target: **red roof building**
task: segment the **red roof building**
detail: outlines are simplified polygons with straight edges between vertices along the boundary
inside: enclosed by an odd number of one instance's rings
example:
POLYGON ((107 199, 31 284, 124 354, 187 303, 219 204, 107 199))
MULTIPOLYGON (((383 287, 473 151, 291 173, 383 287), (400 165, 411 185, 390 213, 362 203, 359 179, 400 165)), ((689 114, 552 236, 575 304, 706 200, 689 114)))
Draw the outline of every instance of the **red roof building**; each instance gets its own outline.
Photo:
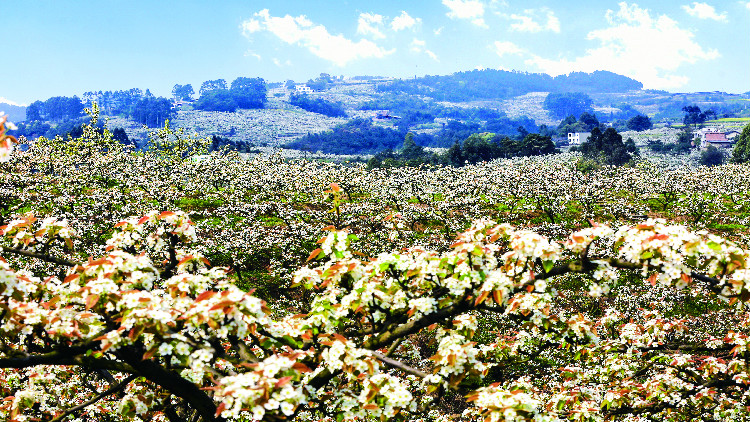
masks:
POLYGON ((701 148, 707 148, 710 144, 718 148, 731 148, 731 141, 727 138, 725 133, 721 132, 708 132, 704 134, 703 139, 701 144, 701 148))

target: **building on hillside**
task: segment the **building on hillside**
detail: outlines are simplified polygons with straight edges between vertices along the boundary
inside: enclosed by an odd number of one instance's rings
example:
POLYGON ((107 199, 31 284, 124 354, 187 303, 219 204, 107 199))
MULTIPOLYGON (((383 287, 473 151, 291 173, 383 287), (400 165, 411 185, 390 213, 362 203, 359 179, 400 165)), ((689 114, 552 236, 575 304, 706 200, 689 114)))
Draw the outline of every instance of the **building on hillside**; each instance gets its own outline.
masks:
POLYGON ((295 92, 297 93, 308 94, 313 92, 313 89, 310 87, 309 86, 300 84, 295 86, 295 92))
POLYGON ((721 132, 707 132, 703 134, 701 144, 701 148, 704 149, 710 146, 713 146, 717 148, 731 148, 732 143, 727 137, 725 133, 721 132))
POLYGON ((590 132, 576 132, 574 133, 568 133, 568 141, 569 145, 580 145, 584 142, 587 141, 591 134, 590 132))

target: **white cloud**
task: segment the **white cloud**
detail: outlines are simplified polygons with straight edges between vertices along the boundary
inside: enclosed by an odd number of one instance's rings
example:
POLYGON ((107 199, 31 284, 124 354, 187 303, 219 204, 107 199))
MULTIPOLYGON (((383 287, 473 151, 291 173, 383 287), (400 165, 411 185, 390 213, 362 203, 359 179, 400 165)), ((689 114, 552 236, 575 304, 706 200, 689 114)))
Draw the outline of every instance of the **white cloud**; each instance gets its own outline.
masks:
MULTIPOLYGON (((683 5, 682 8, 690 15, 697 18, 702 19, 709 19, 717 21, 727 22, 727 14, 726 12, 719 14, 716 11, 714 7, 706 3, 693 2, 692 7, 687 5, 683 5)), ((750 8, 750 3, 747 7, 750 8)))
POLYGON ((629 5, 621 1, 619 11, 608 10, 605 16, 608 24, 606 28, 591 31, 586 39, 599 43, 599 47, 587 50, 585 54, 572 60, 565 58, 554 60, 536 56, 526 61, 527 65, 534 65, 542 71, 554 75, 566 74, 575 71, 592 72, 596 70, 607 70, 632 77, 643 83, 646 88, 677 88, 687 83, 688 78, 675 72, 681 65, 695 63, 701 60, 711 60, 721 56, 715 49, 705 49, 694 40, 694 33, 681 27, 676 21, 665 15, 651 16, 650 10, 641 8, 636 4, 629 5))
POLYGON ((746 4, 746 7, 749 11, 750 9, 750 2, 749 2, 746 4))
POLYGON ((510 18, 515 22, 510 25, 511 30, 522 32, 529 32, 534 33, 544 31, 551 31, 556 33, 560 32, 560 20, 555 16, 554 12, 546 8, 542 9, 529 9, 524 11, 524 14, 511 14, 510 18), (535 20, 539 16, 539 21, 535 20), (546 22, 543 21, 546 17, 546 22))
POLYGON ((245 57, 254 57, 259 60, 262 60, 262 57, 257 53, 252 50, 247 50, 244 54, 245 57))
POLYGON ((520 54, 524 51, 515 44, 511 42, 507 41, 495 41, 494 46, 494 50, 498 56, 502 57, 508 54, 520 54))
POLYGON ((414 18, 409 15, 406 11, 402 11, 400 15, 394 18, 391 23, 391 27, 394 31, 398 31, 411 28, 421 23, 421 18, 414 18))
POLYGON ((384 16, 377 14, 361 13, 358 19, 358 23, 357 34, 369 35, 376 39, 381 39, 386 37, 379 28, 382 27, 384 20, 384 16))
POLYGON ((451 18, 456 19, 464 19, 471 20, 472 23, 479 26, 486 27, 486 25, 483 18, 485 10, 484 4, 478 0, 442 0, 442 4, 449 8, 450 10, 446 15, 451 18))
POLYGON ((434 52, 430 50, 425 48, 426 46, 426 41, 414 38, 413 39, 410 45, 410 50, 415 53, 419 53, 423 52, 433 59, 433 60, 438 61, 438 57, 434 52))
POLYGON ((26 104, 21 104, 8 99, 4 97, 0 97, 0 103, 2 103, 14 106, 25 107, 28 105, 26 104))
POLYGON ((268 9, 256 13, 253 18, 243 22, 241 26, 243 35, 250 37, 255 33, 262 31, 267 31, 288 44, 298 45, 307 49, 316 56, 340 66, 344 66, 354 60, 365 58, 382 58, 391 53, 395 50, 386 50, 369 40, 362 39, 356 42, 346 38, 342 35, 331 35, 323 25, 317 25, 302 15, 295 17, 288 15, 281 17, 270 16, 268 9))

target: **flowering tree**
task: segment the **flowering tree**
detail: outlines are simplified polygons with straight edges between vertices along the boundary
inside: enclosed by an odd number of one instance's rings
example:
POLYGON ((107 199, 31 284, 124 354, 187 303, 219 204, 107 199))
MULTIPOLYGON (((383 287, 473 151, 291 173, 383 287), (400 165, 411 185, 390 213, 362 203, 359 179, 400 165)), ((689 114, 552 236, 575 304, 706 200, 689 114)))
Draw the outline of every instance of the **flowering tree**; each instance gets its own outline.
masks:
MULTIPOLYGON (((574 213, 620 215, 662 196, 671 175, 680 174, 675 210, 691 209, 690 173, 652 167, 601 171, 607 182, 577 174, 566 161, 521 160, 456 169, 375 171, 313 163, 285 163, 276 159, 243 162, 235 156, 213 156, 201 161, 184 160, 181 153, 167 157, 130 154, 109 144, 107 132, 90 131, 77 145, 89 153, 66 152, 70 144, 40 139, 26 153, 12 152, 0 169, 16 195, 1 228, 0 299, 0 415, 7 420, 319 420, 387 419, 592 420, 748 420, 747 338, 748 252, 735 243, 707 233, 653 219, 633 225, 590 223, 588 228, 565 227, 574 213), (243 270, 254 266, 253 255, 280 244, 286 250, 266 265, 305 291, 301 296, 280 297, 241 290, 243 270), (551 212, 555 221, 532 230, 482 218, 497 208, 501 219, 551 212), (155 203, 164 209, 196 206, 200 201, 219 204, 206 211, 148 211, 155 203), (632 193, 632 198, 597 197, 596 186, 632 193), (546 186, 560 194, 552 201, 536 201, 546 186), (650 191, 645 183, 656 176, 663 179, 664 190, 650 191), (563 175, 552 181, 539 176, 545 172, 563 175), (308 249, 305 239, 322 238, 308 249), (520 206, 504 200, 514 194, 520 206)), ((720 170, 702 169, 698 177, 727 185, 713 193, 717 207, 747 207, 742 189, 744 167, 726 166, 720 170)))

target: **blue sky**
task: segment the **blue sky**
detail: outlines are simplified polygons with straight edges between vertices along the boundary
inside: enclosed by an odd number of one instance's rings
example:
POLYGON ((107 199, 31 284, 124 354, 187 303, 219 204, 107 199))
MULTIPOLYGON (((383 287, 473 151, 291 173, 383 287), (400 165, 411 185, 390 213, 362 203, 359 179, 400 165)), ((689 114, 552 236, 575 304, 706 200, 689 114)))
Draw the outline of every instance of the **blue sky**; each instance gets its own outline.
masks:
POLYGON ((239 76, 262 77, 271 82, 289 79, 303 82, 323 72, 335 75, 377 75, 403 77, 444 74, 479 68, 490 68, 561 74, 577 71, 608 70, 636 78, 650 88, 679 92, 716 90, 741 93, 750 90, 750 0, 710 0, 698 2, 679 0, 618 1, 480 0, 323 1, 309 0, 242 1, 152 0, 1 0, 0 11, 3 20, 5 63, 0 70, 0 101, 23 104, 57 95, 78 95, 91 90, 150 89, 154 94, 168 96, 174 84, 191 83, 197 92, 203 80, 223 78, 229 82, 239 76))

